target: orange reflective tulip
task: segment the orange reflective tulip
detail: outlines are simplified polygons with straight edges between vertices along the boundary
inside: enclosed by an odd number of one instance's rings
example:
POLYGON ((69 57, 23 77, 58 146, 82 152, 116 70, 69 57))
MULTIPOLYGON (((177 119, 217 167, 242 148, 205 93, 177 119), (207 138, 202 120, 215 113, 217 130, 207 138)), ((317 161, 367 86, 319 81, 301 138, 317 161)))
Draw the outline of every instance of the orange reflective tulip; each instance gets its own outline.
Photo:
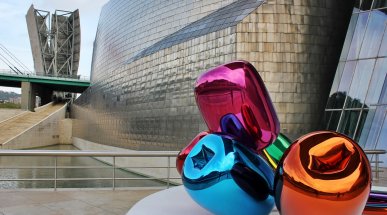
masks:
POLYGON ((275 183, 276 203, 282 215, 298 215, 302 214, 327 215, 360 215, 365 207, 371 187, 371 172, 369 162, 365 154, 358 144, 344 135, 335 132, 325 131, 319 131, 310 133, 296 140, 285 153, 283 158, 278 165, 275 183))

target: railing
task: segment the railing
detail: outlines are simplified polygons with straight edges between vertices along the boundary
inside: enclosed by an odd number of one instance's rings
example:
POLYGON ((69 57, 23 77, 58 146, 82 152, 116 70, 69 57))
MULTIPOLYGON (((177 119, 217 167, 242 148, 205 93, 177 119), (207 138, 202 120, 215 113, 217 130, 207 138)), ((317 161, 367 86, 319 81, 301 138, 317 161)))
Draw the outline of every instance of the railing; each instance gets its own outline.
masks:
POLYGON ((57 190, 57 181, 79 181, 102 180, 111 180, 112 184, 112 190, 116 189, 116 181, 121 180, 156 180, 165 183, 167 188, 169 188, 172 180, 177 180, 181 177, 171 177, 171 170, 176 171, 176 166, 171 164, 175 164, 175 158, 178 152, 170 151, 141 151, 125 152, 103 151, 86 151, 64 150, 0 150, 0 157, 9 156, 16 157, 23 156, 50 157, 54 158, 54 166, 4 166, 0 165, 0 169, 53 169, 54 173, 53 178, 1 178, 0 182, 7 181, 54 181, 54 190, 57 190), (112 169, 111 177, 97 178, 58 178, 58 169, 100 169, 102 168, 108 168, 112 169), (108 165, 100 166, 58 166, 58 158, 62 157, 83 157, 112 158, 112 162, 102 161, 108 165), (116 160, 118 158, 163 158, 167 160, 164 166, 159 162, 155 162, 158 166, 127 166, 117 165, 116 160), (127 171, 131 171, 135 169, 147 169, 145 168, 160 169, 165 169, 166 177, 141 173, 133 171, 144 177, 140 178, 122 178, 116 177, 116 169, 127 171))
POLYGON ((379 155, 381 155, 386 154, 386 150, 382 150, 377 149, 373 150, 364 150, 364 151, 367 155, 371 155, 371 158, 368 159, 370 159, 371 167, 373 167, 372 172, 375 172, 375 177, 372 179, 377 180, 379 179, 379 173, 384 171, 382 170, 380 170, 379 164, 384 162, 379 160, 379 155), (373 159, 374 158, 376 159, 373 159), (372 165, 373 164, 375 165, 372 165))
POLYGON ((0 74, 4 74, 18 76, 23 76, 43 78, 50 78, 48 77, 61 79, 68 80, 73 80, 86 81, 90 81, 90 77, 88 76, 80 75, 76 75, 70 76, 72 75, 66 75, 56 76, 48 74, 44 75, 37 75, 36 73, 32 72, 26 72, 25 70, 23 74, 16 74, 13 71, 4 69, 0 69, 0 74))
MULTIPOLYGON (((53 169, 54 173, 53 178, 1 178, 0 182, 7 181, 54 181, 54 190, 57 190, 57 181, 80 181, 103 180, 110 180, 112 183, 112 190, 116 189, 116 181, 121 180, 156 180, 165 182, 167 188, 169 188, 172 180, 179 180, 181 177, 171 177, 171 171, 175 173, 175 158, 178 152, 172 151, 163 152, 159 151, 141 151, 125 152, 103 151, 76 151, 72 150, 68 151, 64 150, 0 150, 0 157, 8 156, 13 157, 18 156, 50 157, 54 158, 54 166, 0 166, 0 169, 53 169), (103 168, 108 168, 112 169, 111 177, 97 178, 58 178, 58 169, 101 169, 103 168), (57 160, 62 157, 85 157, 112 158, 111 162, 103 161, 108 165, 100 166, 59 166, 57 160), (116 158, 166 158, 166 162, 164 166, 159 162, 156 161, 157 165, 149 166, 124 166, 116 162, 116 158), (145 168, 158 169, 165 169, 166 177, 141 173, 139 173, 145 177, 139 178, 124 178, 116 177, 116 170, 121 170, 137 172, 135 169, 147 169, 145 168)), ((379 160, 379 155, 386 154, 386 150, 365 150, 365 153, 372 156, 369 163, 373 164, 373 168, 372 172, 375 172, 374 180, 379 180, 379 173, 382 171, 378 165, 383 162, 379 160)))

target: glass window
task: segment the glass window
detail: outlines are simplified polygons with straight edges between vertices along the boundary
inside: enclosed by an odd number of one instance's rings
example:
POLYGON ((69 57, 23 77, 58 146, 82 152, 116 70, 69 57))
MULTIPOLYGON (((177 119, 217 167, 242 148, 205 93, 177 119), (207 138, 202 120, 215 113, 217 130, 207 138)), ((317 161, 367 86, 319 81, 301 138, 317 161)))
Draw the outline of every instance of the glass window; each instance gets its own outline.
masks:
POLYGON ((342 133, 350 137, 351 138, 355 138, 352 136, 354 136, 357 123, 359 118, 360 112, 360 110, 345 110, 343 113, 343 115, 339 125, 338 132, 342 133))
POLYGON ((387 77, 385 77, 383 87, 379 101, 379 104, 387 104, 387 77))
POLYGON ((359 121, 355 131, 354 138, 355 141, 358 142, 359 142, 359 139, 365 125, 365 122, 367 118, 367 116, 369 113, 369 109, 363 109, 361 113, 359 121))
POLYGON ((356 8, 360 8, 361 0, 355 0, 354 8, 355 7, 356 8))
POLYGON ((357 136, 359 136, 359 140, 358 142, 363 148, 366 146, 366 142, 370 133, 372 134, 371 129, 372 124, 374 120, 375 112, 376 114, 376 109, 371 109, 367 110, 367 109, 363 111, 362 115, 365 120, 361 126, 361 128, 358 128, 357 131, 357 136))
MULTIPOLYGON (((380 128, 379 135, 375 149, 386 149, 387 147, 387 114, 387 110, 385 110, 384 119, 383 125, 380 128)), ((387 165, 387 158, 386 154, 384 154, 380 156, 380 160, 383 162, 381 166, 386 167, 387 165)))
POLYGON ((370 82, 368 91, 365 103, 368 106, 375 104, 377 104, 381 95, 382 89, 385 81, 387 70, 387 58, 378 58, 376 62, 374 70, 372 76, 371 82, 370 82))
POLYGON ((325 108, 330 109, 341 109, 343 107, 346 96, 346 93, 344 92, 337 92, 335 93, 334 93, 328 98, 327 107, 325 108))
POLYGON ((350 62, 346 62, 345 65, 343 73, 341 77, 340 83, 339 85, 338 92, 342 92, 346 94, 346 93, 349 89, 349 85, 350 86, 354 71, 355 71, 356 63, 358 62, 354 61, 348 61, 350 62))
POLYGON ((324 115, 324 125, 326 130, 329 130, 336 131, 338 123, 339 123, 340 116, 342 111, 326 111, 324 115))
POLYGON ((383 56, 387 56, 387 31, 385 28, 384 34, 380 48, 378 55, 378 56, 382 57, 383 56))
MULTIPOLYGON (((329 109, 336 108, 340 105, 336 105, 336 100, 339 98, 336 98, 338 92, 338 88, 340 83, 341 78, 344 68, 345 63, 343 62, 339 62, 337 69, 331 89, 330 96, 329 96, 326 108, 329 109)), ((343 106, 341 105, 339 108, 340 108, 343 106)), ((343 97, 344 97, 345 100, 345 94, 343 97)))
POLYGON ((373 0, 361 0, 360 3, 361 3, 360 8, 360 10, 369 10, 371 9, 372 1, 373 0))
POLYGON ((354 13, 351 18, 348 28, 345 40, 341 54, 340 59, 340 60, 345 61, 347 58, 349 49, 352 39, 356 26, 357 20, 359 15, 358 13, 354 13))
POLYGON ((387 7, 387 0, 374 0, 372 7, 374 9, 380 8, 387 7))
POLYGON ((338 91, 338 89, 341 78, 344 68, 345 63, 343 62, 339 62, 336 73, 335 74, 334 80, 332 84, 330 95, 331 95, 336 92, 338 91))
POLYGON ((376 144, 380 129, 382 126, 386 110, 385 107, 380 106, 375 109, 370 109, 368 115, 367 113, 367 118, 365 123, 364 128, 361 134, 359 142, 361 145, 365 145, 364 149, 374 149, 376 144))
POLYGON ((349 108, 358 108, 362 107, 362 102, 364 102, 367 91, 371 77, 373 69, 375 63, 375 59, 370 59, 366 60, 360 60, 357 65, 354 76, 352 80, 350 89, 348 95, 347 94, 346 104, 345 106, 349 108))
POLYGON ((360 12, 359 17, 357 20, 356 28, 352 39, 348 55, 348 60, 358 59, 357 58, 359 53, 363 38, 369 13, 370 12, 365 12, 367 13, 361 13, 360 12))
POLYGON ((387 17, 385 14, 380 11, 376 10, 375 10, 371 12, 367 27, 363 41, 362 46, 360 53, 360 57, 358 58, 367 58, 376 57, 378 53, 383 35, 386 23, 387 17))
POLYGON ((344 105, 345 98, 349 89, 350 84, 355 70, 356 65, 356 61, 350 61, 345 63, 344 69, 342 71, 343 63, 338 65, 338 69, 335 76, 334 85, 338 85, 335 83, 339 82, 338 87, 334 86, 332 88, 330 96, 328 100, 326 108, 329 109, 341 109, 344 105))

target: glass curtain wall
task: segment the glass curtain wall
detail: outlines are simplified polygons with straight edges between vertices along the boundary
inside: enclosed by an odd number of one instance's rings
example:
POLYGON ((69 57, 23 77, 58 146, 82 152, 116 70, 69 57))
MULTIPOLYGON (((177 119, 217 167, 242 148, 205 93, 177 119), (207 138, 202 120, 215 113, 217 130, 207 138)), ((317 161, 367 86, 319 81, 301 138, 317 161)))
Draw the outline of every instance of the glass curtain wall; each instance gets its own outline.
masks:
MULTIPOLYGON (((334 130, 347 135, 355 140, 365 149, 387 149, 387 95, 386 91, 387 85, 386 79, 387 65, 387 0, 365 0, 356 2, 351 19, 344 44, 332 87, 325 111, 324 122, 326 130, 334 130)), ((385 156, 383 159, 387 160, 385 156)))

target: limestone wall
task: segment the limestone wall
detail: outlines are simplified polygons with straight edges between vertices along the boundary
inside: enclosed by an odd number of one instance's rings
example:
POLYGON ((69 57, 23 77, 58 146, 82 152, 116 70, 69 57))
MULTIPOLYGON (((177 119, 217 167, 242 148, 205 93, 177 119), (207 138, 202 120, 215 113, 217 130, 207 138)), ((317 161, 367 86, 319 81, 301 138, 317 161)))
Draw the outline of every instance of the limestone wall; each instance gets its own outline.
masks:
POLYGON ((295 0, 269 0, 246 17, 237 26, 237 59, 247 60, 255 66, 264 81, 276 109, 281 125, 281 131, 293 139, 297 138, 301 135, 319 128, 332 81, 335 72, 352 8, 350 2, 344 2, 331 0, 323 1, 295 0))

